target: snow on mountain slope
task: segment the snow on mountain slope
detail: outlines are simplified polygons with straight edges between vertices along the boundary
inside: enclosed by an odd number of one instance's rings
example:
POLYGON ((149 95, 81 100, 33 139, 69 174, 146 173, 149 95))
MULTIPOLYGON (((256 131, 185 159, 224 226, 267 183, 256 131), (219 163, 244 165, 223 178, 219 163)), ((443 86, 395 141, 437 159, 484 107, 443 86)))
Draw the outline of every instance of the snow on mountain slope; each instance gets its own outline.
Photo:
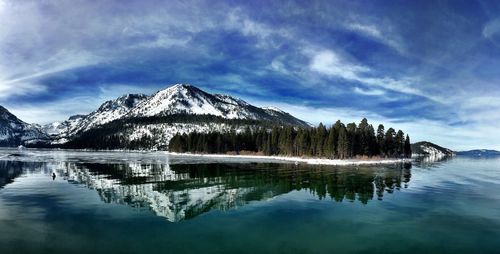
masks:
POLYGON ((86 115, 74 115, 69 118, 69 119, 62 122, 56 122, 45 125, 41 127, 41 130, 50 135, 54 136, 62 134, 67 132, 71 129, 76 128, 78 124, 82 121, 82 119, 86 117, 86 115))
POLYGON ((443 157, 450 156, 454 156, 455 154, 452 150, 439 146, 430 142, 422 141, 424 142, 418 142, 414 144, 412 144, 412 153, 417 156, 423 156, 421 155, 436 157, 440 158, 443 157))
MULTIPOLYGON (((61 123, 55 123, 44 126, 44 130, 53 137, 52 144, 61 144, 66 142, 79 134, 94 128, 119 119, 129 119, 149 117, 165 117, 175 114, 200 115, 210 115, 222 117, 228 119, 240 119, 270 121, 297 126, 307 127, 309 124, 292 116, 285 112, 275 108, 267 108, 265 109, 253 106, 242 100, 227 95, 215 94, 210 94, 188 84, 177 84, 166 89, 157 92, 151 96, 140 94, 130 94, 122 96, 114 100, 107 101, 103 104, 95 111, 87 115, 71 118, 61 123)), ((146 129, 154 129, 155 133, 162 132, 167 132, 167 140, 177 132, 183 133, 186 132, 178 127, 174 129, 167 127, 163 130, 160 130, 166 126, 161 125, 155 126, 149 125, 140 127, 136 130, 128 131, 131 139, 141 136, 146 129)), ((197 128, 188 128, 193 132, 197 128)), ((224 127, 215 129, 228 129, 224 127)))
POLYGON ((78 133, 78 132, 87 130, 95 127, 112 121, 121 118, 130 112, 130 110, 140 103, 148 98, 148 96, 143 94, 128 94, 120 97, 114 100, 107 101, 103 104, 95 111, 83 118, 73 127, 68 129, 68 134, 72 135, 78 133))
POLYGON ((71 117, 67 120, 62 122, 56 122, 43 126, 42 128, 49 136, 50 134, 53 138, 52 144, 58 144, 65 143, 75 135, 79 133, 110 122, 114 120, 119 119, 129 113, 132 108, 142 101, 148 98, 148 96, 141 94, 127 94, 116 99, 107 101, 100 106, 97 110, 87 115, 76 115, 71 117))
POLYGON ((162 116, 174 114, 188 114, 201 115, 206 114, 220 116, 229 119, 246 119, 275 121, 300 126, 308 126, 308 124, 280 110, 276 110, 264 109, 253 106, 242 100, 227 95, 215 94, 210 94, 188 84, 178 84, 160 91, 140 103, 130 112, 129 116, 135 117, 148 116, 162 116))
POLYGON ((0 105, 0 145, 5 146, 15 146, 27 143, 37 142, 41 140, 47 140, 48 136, 37 128, 37 126, 30 124, 24 122, 11 113, 6 109, 0 105))

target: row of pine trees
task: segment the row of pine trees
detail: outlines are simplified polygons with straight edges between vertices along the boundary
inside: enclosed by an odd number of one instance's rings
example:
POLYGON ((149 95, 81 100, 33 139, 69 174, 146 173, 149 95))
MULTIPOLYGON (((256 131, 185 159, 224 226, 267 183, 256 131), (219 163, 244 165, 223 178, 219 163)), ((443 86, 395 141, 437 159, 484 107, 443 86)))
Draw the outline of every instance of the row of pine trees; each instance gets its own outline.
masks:
POLYGON ((340 120, 328 128, 321 124, 317 127, 309 128, 296 128, 289 126, 280 127, 276 126, 270 129, 264 128, 257 128, 253 130, 249 127, 239 133, 235 131, 223 133, 216 132, 204 133, 177 134, 170 140, 169 150, 173 152, 210 153, 215 153, 219 154, 248 152, 269 155, 298 156, 305 156, 338 159, 345 159, 359 157, 390 157, 394 158, 411 157, 411 151, 410 138, 400 130, 396 132, 393 128, 386 129, 381 123, 376 131, 365 117, 357 126, 356 123, 343 124, 340 120))

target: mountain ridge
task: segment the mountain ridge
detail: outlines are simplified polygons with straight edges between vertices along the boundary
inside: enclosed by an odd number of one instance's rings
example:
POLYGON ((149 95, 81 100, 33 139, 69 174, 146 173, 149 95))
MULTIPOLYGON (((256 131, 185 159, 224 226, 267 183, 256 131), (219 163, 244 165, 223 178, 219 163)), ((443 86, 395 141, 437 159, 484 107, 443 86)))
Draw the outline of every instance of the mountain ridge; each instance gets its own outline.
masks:
POLYGON ((0 146, 9 146, 18 145, 22 143, 26 143, 37 142, 44 140, 48 140, 48 135, 42 132, 37 126, 33 124, 29 124, 21 120, 5 108, 2 106, 0 106, 0 146))
POLYGON ((440 146, 428 141, 422 141, 411 144, 412 152, 415 156, 429 156, 438 157, 455 156, 456 154, 455 152, 450 149, 440 146))
MULTIPOLYGON (((109 124, 115 121, 119 121, 124 124, 123 128, 129 128, 129 134, 134 138, 144 137, 154 135, 150 132, 186 132, 197 131, 196 125, 185 123, 172 128, 173 124, 172 119, 176 119, 183 115, 191 116, 191 118, 212 119, 203 116, 209 115, 222 118, 215 120, 219 122, 223 119, 234 120, 230 123, 236 122, 241 124, 246 121, 257 121, 272 122, 282 125, 290 125, 300 127, 310 127, 309 123, 294 117, 288 113, 276 108, 262 108, 252 105, 241 99, 221 94, 211 94, 189 84, 177 84, 158 91, 151 95, 139 94, 125 94, 115 99, 106 101, 94 111, 88 114, 71 116, 66 120, 43 125, 30 125, 23 122, 12 115, 19 122, 33 129, 41 137, 32 141, 42 143, 47 142, 51 145, 62 145, 89 131, 109 124), (152 119, 168 124, 163 126, 151 123, 152 119), (136 124, 142 121, 150 122, 147 124, 136 124), (130 126, 135 124, 135 128, 130 126)), ((231 129, 227 123, 216 125, 207 122, 203 124, 198 123, 201 131, 208 128, 227 131, 231 129)), ((5 145, 14 145, 25 144, 24 140, 12 139, 5 145)), ((163 138, 168 138, 176 133, 170 133, 163 138)), ((121 132, 117 131, 117 135, 121 132)))
POLYGON ((500 151, 488 149, 474 149, 472 150, 460 151, 456 152, 458 156, 463 156, 482 157, 487 157, 500 156, 500 151))

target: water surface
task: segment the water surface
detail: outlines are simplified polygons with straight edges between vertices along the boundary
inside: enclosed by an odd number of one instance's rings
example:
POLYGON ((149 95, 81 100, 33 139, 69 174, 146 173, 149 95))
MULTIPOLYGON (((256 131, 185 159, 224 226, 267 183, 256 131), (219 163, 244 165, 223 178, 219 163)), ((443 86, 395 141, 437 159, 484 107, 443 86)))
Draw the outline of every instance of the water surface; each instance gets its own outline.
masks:
POLYGON ((438 162, 424 161, 406 165, 343 167, 282 163, 254 163, 238 160, 174 157, 160 153, 82 152, 30 150, 20 155, 13 149, 0 149, 0 253, 261 253, 498 253, 500 234, 500 159, 473 159, 459 157, 438 162))

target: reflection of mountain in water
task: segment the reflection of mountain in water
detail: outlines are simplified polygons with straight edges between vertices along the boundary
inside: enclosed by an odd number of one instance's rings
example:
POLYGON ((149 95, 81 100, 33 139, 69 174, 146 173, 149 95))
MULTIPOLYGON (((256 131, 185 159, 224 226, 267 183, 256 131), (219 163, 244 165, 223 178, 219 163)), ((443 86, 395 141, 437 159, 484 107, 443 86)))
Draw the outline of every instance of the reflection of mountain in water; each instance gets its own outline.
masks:
POLYGON ((418 166, 423 168, 436 167, 441 164, 448 161, 452 160, 455 157, 449 156, 419 156, 414 158, 414 164, 418 165, 418 166))
POLYGON ((14 179, 27 172, 38 171, 38 172, 44 169, 44 163, 38 162, 31 162, 9 161, 0 161, 0 189, 1 189, 8 184, 13 183, 14 179))
POLYGON ((126 204, 134 207, 151 209, 154 213, 171 221, 177 221, 192 218, 205 212, 215 209, 225 210, 244 205, 251 201, 264 200, 287 193, 293 190, 309 190, 320 199, 329 198, 336 201, 359 201, 365 204, 375 196, 379 199, 383 198, 384 193, 391 193, 396 189, 407 186, 411 176, 411 165, 380 168, 354 168, 319 166, 283 164, 183 164, 176 165, 160 164, 147 165, 135 164, 82 164, 66 163, 64 172, 68 181, 78 183, 82 183, 98 192, 104 202, 126 204))

